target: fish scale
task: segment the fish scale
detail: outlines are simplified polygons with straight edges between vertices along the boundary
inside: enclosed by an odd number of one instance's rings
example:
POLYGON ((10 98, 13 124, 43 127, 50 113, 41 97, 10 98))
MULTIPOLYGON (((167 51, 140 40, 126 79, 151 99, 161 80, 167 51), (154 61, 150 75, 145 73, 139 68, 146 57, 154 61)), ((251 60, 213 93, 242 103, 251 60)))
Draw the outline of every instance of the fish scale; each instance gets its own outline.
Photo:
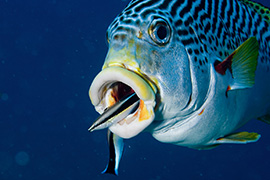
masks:
MULTIPOLYGON (((270 40, 270 28, 266 21, 269 21, 268 17, 257 13, 250 7, 256 7, 256 3, 250 2, 246 0, 174 0, 163 0, 161 1, 143 0, 131 1, 130 3, 109 27, 107 32, 114 33, 127 29, 135 32, 139 23, 141 23, 150 16, 155 15, 167 16, 168 20, 175 22, 173 26, 178 35, 178 40, 188 49, 193 49, 193 53, 196 52, 202 53, 207 52, 217 52, 221 59, 223 59, 229 55, 232 51, 246 40, 249 36, 256 36, 259 42, 262 41, 260 49, 266 50, 265 55, 261 54, 259 60, 269 67, 269 65, 265 63, 268 62, 267 54, 269 54, 269 49, 265 48, 265 45, 269 46, 270 40), (196 31, 196 33, 192 33, 188 31, 189 27, 193 27, 196 31), (202 42, 204 46, 196 45, 198 42, 202 42), (248 5, 243 3, 248 2, 248 5)), ((198 68, 207 63, 205 58, 198 59, 194 57, 192 59, 198 63, 198 68)), ((191 56, 194 55, 188 51, 191 56)), ((264 12, 268 12, 266 9, 264 12)), ((195 53, 196 56, 199 53, 195 53)))

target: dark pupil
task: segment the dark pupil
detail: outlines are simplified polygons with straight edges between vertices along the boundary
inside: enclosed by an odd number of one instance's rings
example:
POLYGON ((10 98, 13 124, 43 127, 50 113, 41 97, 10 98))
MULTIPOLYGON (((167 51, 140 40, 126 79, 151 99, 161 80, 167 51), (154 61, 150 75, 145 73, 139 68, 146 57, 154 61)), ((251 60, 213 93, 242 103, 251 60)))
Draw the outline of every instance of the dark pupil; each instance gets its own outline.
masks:
POLYGON ((159 39, 164 40, 167 36, 167 28, 163 25, 162 25, 158 27, 157 31, 157 35, 159 39))

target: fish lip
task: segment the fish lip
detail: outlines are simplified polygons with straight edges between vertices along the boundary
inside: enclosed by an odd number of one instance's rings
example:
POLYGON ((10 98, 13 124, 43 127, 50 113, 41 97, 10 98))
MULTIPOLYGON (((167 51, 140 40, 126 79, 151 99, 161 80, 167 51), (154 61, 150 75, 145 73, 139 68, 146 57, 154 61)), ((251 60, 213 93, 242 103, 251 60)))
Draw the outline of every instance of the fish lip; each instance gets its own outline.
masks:
POLYGON ((135 72, 121 67, 115 66, 111 66, 113 67, 108 67, 102 70, 96 77, 93 81, 90 87, 89 92, 89 96, 92 103, 95 107, 101 104, 103 99, 106 93, 108 86, 112 85, 113 83, 120 82, 125 84, 133 89, 140 99, 146 102, 151 102, 155 101, 155 97, 156 89, 152 89, 153 83, 150 84, 147 80, 135 72))
MULTIPOLYGON (((112 85, 116 84, 116 86, 121 83, 131 88, 131 93, 136 93, 140 100, 140 104, 136 112, 139 112, 131 114, 122 120, 113 124, 108 127, 114 133, 123 138, 130 138, 135 136, 142 131, 152 123, 155 117, 156 97, 156 91, 152 88, 154 83, 150 84, 148 80, 137 73, 121 67, 111 66, 107 67, 100 72, 93 81, 90 87, 89 92, 89 96, 93 105, 95 106, 96 111, 101 114, 106 110, 104 109, 111 106, 118 101, 112 96, 115 94, 112 85)), ((116 90, 116 95, 118 92, 116 90)))

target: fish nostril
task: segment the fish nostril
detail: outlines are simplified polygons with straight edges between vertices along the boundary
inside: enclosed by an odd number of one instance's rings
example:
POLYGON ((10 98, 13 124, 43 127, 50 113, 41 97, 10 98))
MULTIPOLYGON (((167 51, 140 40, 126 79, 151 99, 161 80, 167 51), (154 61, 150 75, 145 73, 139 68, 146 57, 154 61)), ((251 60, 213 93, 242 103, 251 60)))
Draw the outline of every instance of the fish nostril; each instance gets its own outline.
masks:
POLYGON ((121 41, 123 41, 128 37, 124 34, 115 34, 113 37, 114 40, 121 41))

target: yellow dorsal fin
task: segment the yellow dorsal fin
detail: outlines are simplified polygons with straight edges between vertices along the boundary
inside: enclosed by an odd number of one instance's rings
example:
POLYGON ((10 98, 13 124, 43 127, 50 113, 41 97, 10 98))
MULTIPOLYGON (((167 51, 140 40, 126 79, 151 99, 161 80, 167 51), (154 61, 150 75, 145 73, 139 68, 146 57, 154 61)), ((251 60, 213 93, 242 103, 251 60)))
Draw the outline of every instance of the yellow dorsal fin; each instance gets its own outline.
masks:
POLYGON ((263 19, 265 19, 269 24, 270 22, 270 9, 264 6, 259 3, 253 2, 249 0, 238 0, 249 7, 251 7, 253 9, 263 17, 263 19))

